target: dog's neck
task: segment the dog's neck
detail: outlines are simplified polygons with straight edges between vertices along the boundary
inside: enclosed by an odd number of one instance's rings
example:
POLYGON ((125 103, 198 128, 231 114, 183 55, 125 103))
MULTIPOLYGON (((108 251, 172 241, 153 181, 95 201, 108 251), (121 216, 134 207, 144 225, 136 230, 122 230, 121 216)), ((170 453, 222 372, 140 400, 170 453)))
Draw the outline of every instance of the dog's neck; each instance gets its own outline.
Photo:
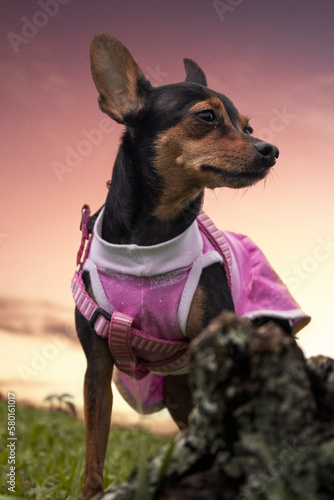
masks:
POLYGON ((102 230, 102 238, 110 243, 119 244, 136 244, 142 246, 155 245, 171 239, 182 233, 194 222, 200 211, 203 197, 202 191, 176 214, 171 220, 161 221, 154 213, 162 194, 161 180, 153 168, 133 146, 130 139, 126 134, 123 138, 114 166, 110 187, 105 206, 102 230))

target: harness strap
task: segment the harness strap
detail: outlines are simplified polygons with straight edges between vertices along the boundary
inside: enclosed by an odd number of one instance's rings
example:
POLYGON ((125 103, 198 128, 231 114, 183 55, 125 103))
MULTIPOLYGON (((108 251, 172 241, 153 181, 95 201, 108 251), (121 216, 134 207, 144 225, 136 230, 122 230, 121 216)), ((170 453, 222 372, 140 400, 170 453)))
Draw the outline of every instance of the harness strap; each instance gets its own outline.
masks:
MULTIPOLYGON (((90 209, 88 205, 84 205, 82 209, 82 219, 81 223, 82 237, 80 246, 77 256, 77 265, 81 267, 74 275, 71 286, 74 300, 78 309, 87 320, 96 333, 100 337, 108 339, 108 343, 115 363, 119 370, 139 380, 146 376, 151 370, 162 374, 166 374, 183 369, 188 365, 188 349, 189 341, 185 340, 177 341, 159 339, 146 334, 133 326, 134 318, 123 313, 115 311, 111 314, 100 308, 87 292, 82 277, 82 267, 88 255, 90 244, 92 239, 87 227, 90 216, 90 209), (136 357, 135 350, 153 352, 159 355, 163 361, 152 362, 140 360, 136 357)), ((198 223, 216 250, 222 255, 229 284, 231 284, 230 268, 231 260, 228 247, 222 234, 205 213, 201 212, 197 219, 198 223)))
POLYGON ((148 374, 152 370, 162 373, 168 373, 185 368, 188 364, 188 359, 187 350, 189 342, 185 340, 178 341, 159 339, 149 336, 142 331, 132 326, 133 318, 123 313, 115 311, 111 315, 98 306, 87 292, 81 275, 81 271, 75 273, 71 283, 72 294, 77 307, 81 313, 88 321, 90 325, 99 336, 108 339, 108 343, 116 365, 118 369, 139 380, 148 374), (161 356, 163 361, 152 362, 140 361, 139 363, 134 352, 138 349, 142 351, 153 352, 161 356))
POLYGON ((205 212, 202 210, 197 218, 197 221, 200 226, 210 242, 213 246, 223 258, 224 265, 227 278, 230 289, 232 289, 231 270, 232 259, 231 258, 230 250, 222 232, 215 225, 205 212))
POLYGON ((75 272, 74 276, 71 283, 72 296, 78 309, 98 335, 104 338, 108 338, 108 333, 111 316, 105 311, 97 306, 94 300, 90 297, 86 291, 84 283, 81 276, 81 272, 75 272))
POLYGON ((90 244, 91 239, 91 235, 88 230, 87 225, 88 221, 90 217, 90 207, 85 204, 82 209, 82 216, 81 220, 80 229, 82 233, 81 243, 77 255, 76 265, 81 267, 86 259, 88 255, 90 244), (84 259, 81 258, 84 253, 84 259), (85 249, 86 246, 86 251, 85 249))
POLYGON ((128 373, 130 369, 133 374, 136 370, 136 359, 131 346, 130 336, 133 318, 125 314, 115 311, 112 315, 109 327, 108 336, 108 341, 109 347, 116 365, 120 371, 128 373))

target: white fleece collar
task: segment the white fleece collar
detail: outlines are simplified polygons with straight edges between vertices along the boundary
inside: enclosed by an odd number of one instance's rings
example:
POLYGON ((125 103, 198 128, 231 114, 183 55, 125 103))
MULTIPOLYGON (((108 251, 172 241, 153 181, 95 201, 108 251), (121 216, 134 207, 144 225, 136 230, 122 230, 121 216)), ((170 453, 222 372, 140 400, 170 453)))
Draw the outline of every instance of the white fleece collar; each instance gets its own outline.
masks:
POLYGON ((152 276, 163 273, 190 266, 202 254, 203 242, 196 219, 189 228, 178 236, 161 244, 149 246, 140 246, 135 244, 123 245, 111 244, 102 239, 102 224, 104 213, 104 207, 100 213, 94 226, 93 237, 90 252, 90 258, 98 267, 107 269, 116 273, 128 274, 136 276, 152 276))

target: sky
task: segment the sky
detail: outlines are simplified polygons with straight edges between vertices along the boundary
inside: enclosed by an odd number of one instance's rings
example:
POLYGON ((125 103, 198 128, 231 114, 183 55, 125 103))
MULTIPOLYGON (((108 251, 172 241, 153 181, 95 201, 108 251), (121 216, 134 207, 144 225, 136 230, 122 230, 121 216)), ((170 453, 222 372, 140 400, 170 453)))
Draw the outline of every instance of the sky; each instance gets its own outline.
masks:
POLYGON ((1 270, 0 296, 3 300, 24 299, 72 308, 70 281, 75 269, 75 259, 80 240, 79 226, 81 205, 88 203, 94 211, 104 203, 122 128, 100 112, 97 105, 97 93, 90 74, 89 47, 92 36, 98 32, 106 32, 118 38, 126 45, 145 74, 155 86, 184 80, 183 57, 189 57, 197 61, 206 73, 209 87, 228 96, 242 113, 250 117, 255 136, 275 144, 280 149, 280 156, 276 166, 266 180, 247 190, 235 191, 225 189, 206 193, 205 209, 219 228, 247 234, 259 245, 313 322, 300 333, 300 343, 307 355, 324 354, 334 357, 334 343, 332 313, 334 301, 332 282, 334 271, 334 155, 333 144, 334 122, 334 32, 333 28, 334 4, 332 0, 284 0, 277 2, 262 0, 172 0, 168 1, 130 0, 42 0, 34 1, 4 0, 1 4, 0 28, 1 86, 1 117, 0 248, 1 270))

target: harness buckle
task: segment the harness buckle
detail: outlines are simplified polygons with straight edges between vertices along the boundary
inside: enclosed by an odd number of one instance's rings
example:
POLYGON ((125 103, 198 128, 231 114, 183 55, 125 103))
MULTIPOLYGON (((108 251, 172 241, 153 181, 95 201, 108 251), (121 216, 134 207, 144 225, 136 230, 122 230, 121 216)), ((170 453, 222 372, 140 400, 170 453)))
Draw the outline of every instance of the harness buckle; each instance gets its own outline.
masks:
POLYGON ((90 326, 94 329, 94 326, 97 319, 99 315, 102 315, 106 320, 110 322, 111 320, 111 314, 107 313, 106 311, 99 307, 95 309, 91 317, 88 322, 90 326))
POLYGON ((87 213, 90 214, 90 210, 88 206, 89 205, 84 205, 81 211, 80 232, 81 231, 82 231, 83 226, 84 222, 87 217, 86 216, 87 213))

